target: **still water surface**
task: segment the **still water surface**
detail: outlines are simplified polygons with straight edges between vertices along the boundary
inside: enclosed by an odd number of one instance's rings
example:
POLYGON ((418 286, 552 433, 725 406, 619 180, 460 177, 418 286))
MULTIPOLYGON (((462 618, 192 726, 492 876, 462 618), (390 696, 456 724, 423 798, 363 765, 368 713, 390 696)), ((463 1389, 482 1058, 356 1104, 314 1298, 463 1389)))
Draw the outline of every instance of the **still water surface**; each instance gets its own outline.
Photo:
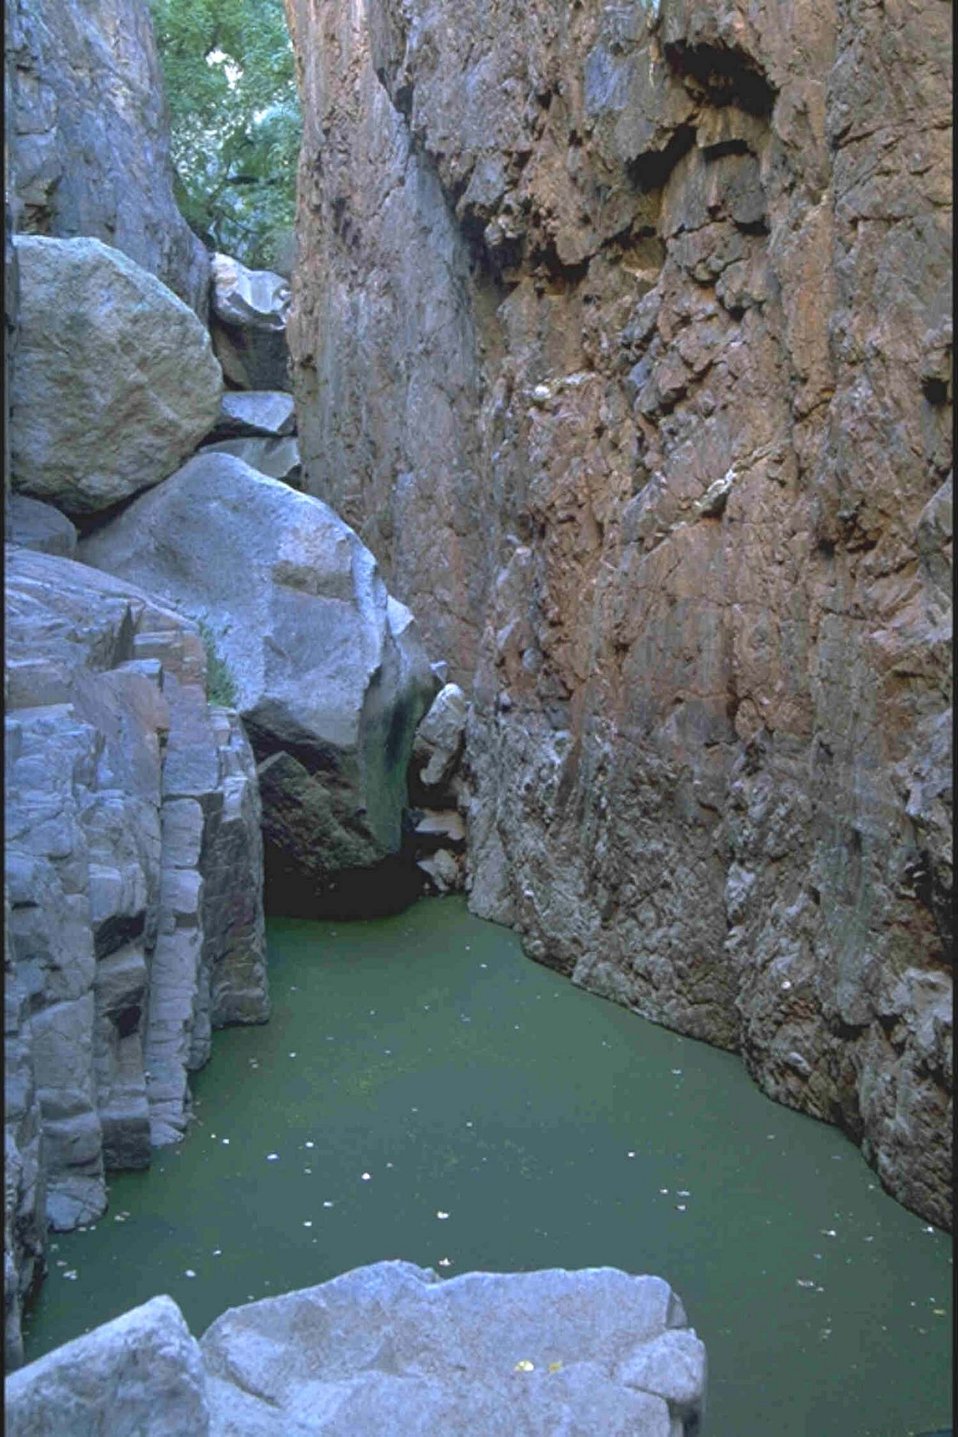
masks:
POLYGON ((469 916, 461 899, 423 901, 398 918, 356 923, 274 920, 268 925, 273 1016, 269 1025, 218 1033, 212 1061, 194 1080, 196 1120, 182 1145, 158 1151, 153 1169, 111 1178, 109 1212, 93 1229, 55 1238, 51 1270, 27 1329, 28 1360, 162 1291, 175 1297, 197 1336, 225 1307, 315 1283, 372 1260, 401 1257, 452 1276, 464 1271, 611 1265, 666 1277, 679 1293, 710 1357, 708 1437, 900 1437, 949 1424, 951 1407, 951 1243, 885 1195, 855 1149, 834 1130, 771 1103, 753 1087, 736 1058, 649 1024, 525 959, 512 933, 469 916))

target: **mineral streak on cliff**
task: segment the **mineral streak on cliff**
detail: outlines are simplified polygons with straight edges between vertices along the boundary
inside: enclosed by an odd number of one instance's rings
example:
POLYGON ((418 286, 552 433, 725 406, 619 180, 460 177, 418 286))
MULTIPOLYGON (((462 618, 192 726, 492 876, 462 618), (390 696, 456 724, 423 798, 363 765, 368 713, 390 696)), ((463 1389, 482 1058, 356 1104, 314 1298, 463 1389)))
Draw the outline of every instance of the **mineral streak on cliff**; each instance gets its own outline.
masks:
POLYGON ((942 0, 818 0, 598 5, 542 0, 286 0, 306 109, 299 206, 300 261, 290 333, 308 484, 361 533, 470 698, 472 908, 518 926, 532 955, 660 1022, 736 1050, 769 1095, 845 1127, 899 1199, 938 1224, 950 1224, 951 1060, 949 694, 950 425, 948 20, 942 0))

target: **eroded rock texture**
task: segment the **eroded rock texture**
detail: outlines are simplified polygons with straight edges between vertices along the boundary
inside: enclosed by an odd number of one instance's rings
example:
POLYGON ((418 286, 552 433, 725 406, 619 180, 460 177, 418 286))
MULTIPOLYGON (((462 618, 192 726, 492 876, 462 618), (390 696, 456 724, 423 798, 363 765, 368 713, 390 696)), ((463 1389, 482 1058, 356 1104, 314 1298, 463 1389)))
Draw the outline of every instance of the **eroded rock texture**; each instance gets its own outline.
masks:
POLYGON ((45 1188, 45 1219, 61 1230, 96 1218, 106 1207, 105 1168, 148 1166, 151 1147, 182 1135, 189 1115, 188 1073, 209 1056, 211 1026, 266 1019, 268 1012, 262 903, 262 846, 252 754, 235 712, 206 704, 204 643, 191 624, 130 586, 67 559, 7 546, 6 884, 9 901, 7 1000, 7 1227, 18 1298, 35 1281, 43 1229, 36 1194, 45 1188))
POLYGON ((9 188, 16 231, 60 237, 91 236, 117 248, 158 277, 204 319, 209 308, 209 257, 176 208, 163 84, 148 5, 137 0, 16 0, 7 10, 6 44, 12 81, 8 107, 9 188))
POLYGON ((950 521, 948 9, 939 1, 755 3, 663 0, 659 6, 375 0, 356 5, 287 0, 307 114, 299 214, 301 256, 290 334, 306 481, 359 531, 471 699, 467 754, 473 777, 470 831, 473 909, 519 927, 531 954, 647 1015, 741 1053, 766 1092, 851 1132, 894 1195, 938 1224, 950 1223, 950 805, 947 768, 950 521))

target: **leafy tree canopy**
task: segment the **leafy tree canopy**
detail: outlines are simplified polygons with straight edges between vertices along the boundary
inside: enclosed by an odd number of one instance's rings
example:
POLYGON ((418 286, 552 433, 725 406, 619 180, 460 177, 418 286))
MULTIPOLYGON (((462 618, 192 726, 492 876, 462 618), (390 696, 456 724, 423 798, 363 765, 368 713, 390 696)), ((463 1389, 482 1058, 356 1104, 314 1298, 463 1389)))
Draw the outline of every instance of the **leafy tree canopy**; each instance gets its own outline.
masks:
POLYGON ((232 254, 252 267, 276 267, 293 221, 297 156, 302 129, 290 42, 281 0, 150 0, 171 114, 172 152, 177 179, 177 199, 188 223, 210 248, 232 254))

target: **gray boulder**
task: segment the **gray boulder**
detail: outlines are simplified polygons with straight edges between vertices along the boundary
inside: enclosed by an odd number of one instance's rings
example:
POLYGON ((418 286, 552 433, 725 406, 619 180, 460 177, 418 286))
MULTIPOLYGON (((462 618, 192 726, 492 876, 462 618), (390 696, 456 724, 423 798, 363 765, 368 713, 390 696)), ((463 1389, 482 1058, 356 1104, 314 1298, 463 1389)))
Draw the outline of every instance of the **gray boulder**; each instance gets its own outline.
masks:
POLYGON ((209 1056, 211 1028, 230 1022, 264 1020, 268 1014, 262 899, 262 841, 252 752, 235 712, 206 703, 207 657, 196 627, 131 586, 70 560, 8 545, 6 553, 6 886, 9 903, 7 997, 7 1144, 17 1165, 7 1197, 15 1215, 8 1249, 18 1303, 39 1273, 32 1213, 39 1200, 52 1227, 65 1230, 96 1218, 106 1207, 105 1169, 148 1165, 151 1146, 180 1137, 189 1117, 188 1073, 209 1056))
POLYGON ((274 272, 249 270, 230 255, 214 254, 211 259, 212 289, 211 330, 214 348, 228 382, 242 390, 291 390, 291 382, 288 373, 288 354, 285 331, 291 302, 291 291, 288 279, 274 272))
POLYGON ((447 683, 441 689, 417 729, 410 778, 413 795, 426 803, 450 796, 450 785, 455 776, 463 753, 468 704, 462 689, 457 684, 447 683))
POLYGON ((294 400, 290 394, 279 391, 259 390, 243 391, 226 391, 222 398, 220 415, 212 437, 217 440, 255 436, 279 437, 292 433, 295 427, 294 400))
POLYGON ((203 452, 218 452, 232 455, 259 472, 297 488, 301 487, 301 457, 297 440, 293 435, 277 437, 256 436, 227 439, 204 445, 203 452))
POLYGON ((5 1378, 5 1431, 8 1437, 170 1437, 206 1437, 210 1427, 201 1355, 176 1303, 169 1296, 159 1296, 61 1347, 5 1378))
POLYGON ((23 494, 10 495, 8 541, 20 546, 68 558, 75 553, 77 542, 77 530, 68 518, 53 506, 31 498, 23 494))
POLYGON ((110 507, 169 476, 209 431, 217 419, 222 381, 206 330, 191 310, 154 277, 124 255, 93 239, 63 240, 18 235, 16 243, 20 280, 19 331, 11 378, 11 441, 13 488, 49 502, 75 517, 110 507))
POLYGON ((394 1260, 360 1268, 322 1285, 229 1310, 201 1338, 213 1437, 349 1437, 361 1433, 387 1433, 399 1437, 501 1437, 505 1432, 523 1437, 617 1437, 677 1437, 698 1432, 705 1397, 705 1347, 688 1326, 683 1306, 666 1281, 607 1268, 573 1272, 554 1270, 511 1274, 471 1273, 443 1282, 430 1270, 394 1260))
POLYGON ((415 728, 436 688, 412 615, 388 595, 373 558, 354 533, 325 504, 257 473, 230 455, 202 452, 161 486, 144 495, 81 544, 83 560, 137 584, 207 625, 235 686, 236 701, 259 762, 268 881, 286 909, 350 908, 354 888, 368 888, 368 869, 400 853, 407 769, 415 728))

